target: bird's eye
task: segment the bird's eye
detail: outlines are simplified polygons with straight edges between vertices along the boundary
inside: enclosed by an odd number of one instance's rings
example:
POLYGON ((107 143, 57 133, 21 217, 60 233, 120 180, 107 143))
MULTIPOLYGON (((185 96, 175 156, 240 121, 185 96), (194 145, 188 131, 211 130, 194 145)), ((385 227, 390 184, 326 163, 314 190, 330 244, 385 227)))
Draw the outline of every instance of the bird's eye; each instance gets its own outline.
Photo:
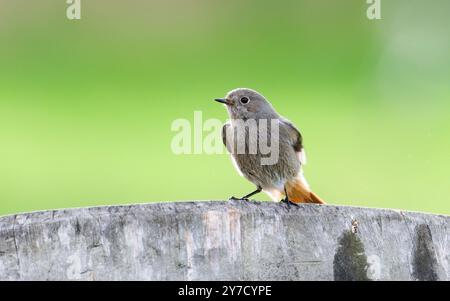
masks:
POLYGON ((245 97, 242 97, 240 100, 241 103, 243 104, 247 104, 249 102, 249 98, 245 97))

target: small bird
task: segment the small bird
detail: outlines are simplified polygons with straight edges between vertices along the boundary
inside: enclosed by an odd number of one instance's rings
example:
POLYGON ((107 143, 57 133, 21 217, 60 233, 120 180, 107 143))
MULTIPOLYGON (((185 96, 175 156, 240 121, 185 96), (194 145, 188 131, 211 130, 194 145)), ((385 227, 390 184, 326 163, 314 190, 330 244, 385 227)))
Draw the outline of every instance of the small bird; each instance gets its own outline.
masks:
POLYGON ((267 99, 258 92, 245 88, 239 88, 228 93, 225 98, 215 98, 216 101, 226 106, 230 119, 223 127, 222 132, 223 143, 231 155, 231 159, 239 174, 257 186, 256 190, 246 195, 240 199, 246 200, 262 191, 266 193, 275 201, 281 201, 289 204, 308 203, 326 204, 321 198, 311 191, 303 173, 302 166, 306 164, 306 157, 301 134, 291 122, 278 114, 267 99), (255 152, 248 151, 252 148, 251 143, 261 143, 261 132, 268 133, 264 140, 268 141, 274 137, 273 130, 273 121, 278 129, 276 145, 278 145, 278 160, 273 164, 263 164, 262 160, 267 157, 267 153, 263 153, 260 146, 255 152), (253 119, 258 131, 251 131, 248 126, 253 119), (242 142, 245 146, 244 151, 238 152, 236 145, 242 142), (263 119, 269 122, 262 123, 263 119), (261 127, 266 127, 263 132, 261 127))

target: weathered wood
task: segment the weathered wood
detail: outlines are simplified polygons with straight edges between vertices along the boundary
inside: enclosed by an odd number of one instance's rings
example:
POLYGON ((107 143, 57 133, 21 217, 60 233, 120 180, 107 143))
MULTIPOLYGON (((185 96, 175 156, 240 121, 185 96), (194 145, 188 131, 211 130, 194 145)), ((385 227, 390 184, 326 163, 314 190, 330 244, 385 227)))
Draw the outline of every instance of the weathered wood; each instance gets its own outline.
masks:
POLYGON ((285 204, 234 201, 230 202, 202 202, 160 203, 140 205, 103 207, 40 212, 10 216, 0 218, 0 280, 254 280, 450 280, 450 223, 450 217, 444 216, 386 210, 346 207, 307 205, 292 208, 285 204))

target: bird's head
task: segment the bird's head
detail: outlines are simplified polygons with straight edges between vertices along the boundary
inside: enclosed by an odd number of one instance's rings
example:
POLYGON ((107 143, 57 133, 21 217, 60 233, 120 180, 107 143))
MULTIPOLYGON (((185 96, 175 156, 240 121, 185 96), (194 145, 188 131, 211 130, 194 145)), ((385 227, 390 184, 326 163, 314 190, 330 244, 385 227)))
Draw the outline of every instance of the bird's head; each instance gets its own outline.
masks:
POLYGON ((245 88, 239 88, 229 92, 224 98, 218 98, 214 101, 225 104, 227 108, 229 115, 231 119, 241 119, 245 120, 250 119, 275 118, 278 116, 270 103, 259 93, 253 90, 245 88))

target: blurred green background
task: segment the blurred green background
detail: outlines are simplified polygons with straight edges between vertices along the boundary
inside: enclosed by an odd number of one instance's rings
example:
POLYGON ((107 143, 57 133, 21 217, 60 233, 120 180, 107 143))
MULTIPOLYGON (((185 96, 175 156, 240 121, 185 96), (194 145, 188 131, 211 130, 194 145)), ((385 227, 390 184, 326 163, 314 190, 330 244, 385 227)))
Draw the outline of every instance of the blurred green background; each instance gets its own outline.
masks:
MULTIPOLYGON (((272 102, 279 112, 297 124, 304 136, 308 159, 305 173, 313 189, 331 204, 392 208, 450 214, 450 1, 382 0, 382 21, 369 21, 366 16, 366 0, 293 0, 273 1, 251 0, 174 0, 130 1, 82 0, 82 20, 72 22, 66 18, 66 3, 62 0, 0 0, 0 215, 42 209, 180 200, 224 199, 232 195, 240 196, 252 190, 254 186, 237 175, 227 155, 174 155, 170 147, 172 137, 171 122, 179 117, 193 120, 193 111, 203 111, 203 118, 227 119, 225 109, 211 100, 236 87, 249 87, 260 91, 272 102)), ((269 199, 261 194, 258 199, 269 199)))

